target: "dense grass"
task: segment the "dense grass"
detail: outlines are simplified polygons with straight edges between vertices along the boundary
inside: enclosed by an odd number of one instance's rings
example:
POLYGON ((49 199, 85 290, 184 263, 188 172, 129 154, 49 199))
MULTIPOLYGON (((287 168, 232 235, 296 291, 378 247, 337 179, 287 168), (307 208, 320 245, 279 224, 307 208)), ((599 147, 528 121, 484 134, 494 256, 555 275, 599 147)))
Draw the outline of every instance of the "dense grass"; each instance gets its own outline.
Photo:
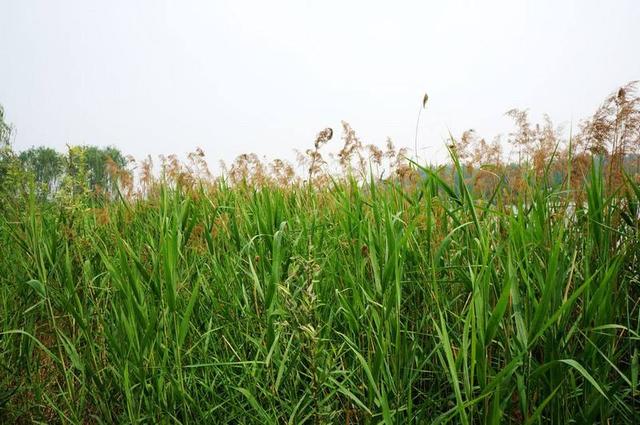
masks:
POLYGON ((362 185, 346 178, 321 189, 307 186, 254 188, 222 184, 190 191, 163 186, 143 201, 79 202, 71 206, 29 199, 6 206, 0 225, 0 416, 3 420, 75 423, 561 423, 638 423, 640 418, 638 350, 640 346, 638 186, 628 180, 626 188, 609 195, 597 166, 581 187, 549 187, 530 176, 514 198, 506 183, 485 199, 475 199, 464 184, 449 185, 428 169, 415 188, 390 181, 362 185))

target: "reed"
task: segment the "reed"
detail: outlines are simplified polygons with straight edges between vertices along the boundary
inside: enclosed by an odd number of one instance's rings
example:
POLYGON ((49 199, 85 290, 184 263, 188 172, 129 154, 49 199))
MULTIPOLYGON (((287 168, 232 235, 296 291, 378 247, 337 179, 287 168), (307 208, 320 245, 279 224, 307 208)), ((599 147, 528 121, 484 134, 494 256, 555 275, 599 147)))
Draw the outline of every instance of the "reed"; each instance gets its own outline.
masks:
MULTIPOLYGON (((7 423, 465 423, 640 423, 639 353, 640 343, 640 188, 636 177, 584 150, 550 148, 551 131, 518 132, 524 158, 519 166, 497 160, 481 167, 468 163, 480 141, 471 135, 451 143, 451 166, 435 167, 411 162, 389 142, 387 149, 367 148, 345 122, 342 149, 337 158, 340 174, 332 174, 319 151, 334 133, 329 128, 320 133, 313 149, 301 155, 306 170, 301 178, 283 161, 265 164, 252 155, 240 157, 221 178, 212 178, 199 151, 184 164, 171 156, 161 161, 161 173, 154 173, 151 158, 145 160, 137 187, 131 178, 117 179, 121 169, 112 170, 115 191, 97 196, 74 180, 53 197, 40 197, 35 187, 5 193, 0 225, 0 419, 7 423)), ((523 130, 528 126, 526 115, 515 113, 523 130)))

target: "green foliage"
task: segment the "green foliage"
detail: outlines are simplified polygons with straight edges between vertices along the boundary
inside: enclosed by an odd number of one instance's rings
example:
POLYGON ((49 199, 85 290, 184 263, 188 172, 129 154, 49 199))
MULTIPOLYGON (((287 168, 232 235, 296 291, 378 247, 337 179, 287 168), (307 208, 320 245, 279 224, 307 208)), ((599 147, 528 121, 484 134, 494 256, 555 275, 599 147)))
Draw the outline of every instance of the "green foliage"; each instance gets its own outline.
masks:
POLYGON ((18 156, 24 170, 34 177, 36 183, 41 191, 45 194, 55 191, 62 177, 64 169, 64 157, 51 148, 43 147, 34 147, 21 152, 18 156))
MULTIPOLYGON (((0 196, 7 200, 18 192, 18 187, 22 182, 22 170, 12 149, 10 141, 10 137, 12 132, 12 127, 5 121, 3 108, 0 104, 0 196)), ((4 207, 0 205, 0 212, 4 211, 4 207)))
POLYGON ((125 158, 119 150, 113 147, 101 148, 93 146, 79 146, 69 147, 66 155, 61 154, 51 148, 41 146, 28 149, 21 152, 16 156, 10 149, 13 167, 17 169, 22 181, 34 180, 36 193, 41 199, 48 199, 56 196, 64 198, 73 197, 77 195, 96 196, 103 194, 114 196, 117 191, 117 178, 114 173, 123 168, 126 164, 125 158))
POLYGON ((113 147, 100 148, 93 146, 82 147, 87 173, 89 188, 94 190, 98 187, 105 189, 112 189, 115 183, 107 171, 109 161, 112 161, 115 166, 120 167, 124 167, 126 163, 124 156, 117 148, 113 147))
MULTIPOLYGON (((0 374, 0 418, 7 422, 24 421, 86 423, 637 423, 640 416, 638 351, 640 346, 638 211, 640 189, 630 176, 623 192, 606 195, 603 167, 593 167, 583 189, 553 186, 526 179, 515 198, 497 190, 486 199, 476 199, 465 183, 458 160, 447 172, 457 174, 454 188, 434 170, 425 168, 415 188, 391 180, 360 185, 353 180, 336 180, 331 187, 314 188, 309 185, 255 189, 242 184, 185 189, 160 186, 141 200, 82 201, 82 208, 69 209, 64 202, 41 202, 33 192, 22 206, 13 203, 0 222, 0 369, 14 372, 0 374)), ((90 183, 91 155, 78 147, 67 155, 66 174, 90 183)))

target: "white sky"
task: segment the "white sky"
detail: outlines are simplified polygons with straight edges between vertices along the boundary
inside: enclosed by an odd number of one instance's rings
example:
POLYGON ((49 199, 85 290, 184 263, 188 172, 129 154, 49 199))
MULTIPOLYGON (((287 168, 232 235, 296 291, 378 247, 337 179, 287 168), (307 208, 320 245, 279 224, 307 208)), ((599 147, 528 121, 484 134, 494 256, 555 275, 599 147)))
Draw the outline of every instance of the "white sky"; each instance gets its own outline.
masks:
POLYGON ((17 129, 15 145, 19 150, 34 145, 48 145, 64 151, 66 144, 114 145, 140 159, 147 154, 185 153, 200 145, 211 163, 247 152, 292 159, 294 150, 310 147, 317 132, 328 125, 340 134, 340 120, 347 120, 366 143, 382 143, 389 135, 397 145, 413 148, 416 116, 425 90, 431 98, 421 120, 419 142, 422 158, 441 160, 448 129, 457 134, 469 127, 488 139, 511 130, 510 121, 502 115, 511 107, 529 108, 535 119, 546 111, 558 123, 568 124, 590 114, 607 94, 620 85, 640 77, 640 1, 381 1, 129 1, 56 1, 0 0, 0 100, 8 119, 17 129))

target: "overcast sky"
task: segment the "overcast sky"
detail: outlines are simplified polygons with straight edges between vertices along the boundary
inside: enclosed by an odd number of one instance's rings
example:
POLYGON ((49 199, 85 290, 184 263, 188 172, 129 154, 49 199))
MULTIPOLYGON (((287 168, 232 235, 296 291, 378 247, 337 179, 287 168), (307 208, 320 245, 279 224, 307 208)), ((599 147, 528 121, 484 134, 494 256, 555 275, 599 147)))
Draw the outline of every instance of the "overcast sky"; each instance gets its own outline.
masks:
POLYGON ((293 150, 309 148, 317 131, 328 126, 338 130, 342 119, 348 121, 366 143, 383 143, 388 135, 396 144, 413 148, 416 117, 425 91, 431 96, 418 132, 421 156, 434 160, 441 158, 448 129, 457 134, 470 127, 489 139, 512 128, 503 113, 511 107, 529 108, 535 119, 547 111, 556 122, 567 125, 591 113, 606 95, 620 85, 640 77, 640 1, 383 1, 134 1, 56 1, 0 0, 0 103, 17 130, 15 145, 19 150, 34 145, 48 145, 64 151, 66 144, 114 145, 138 158, 151 154, 185 153, 201 146, 210 160, 231 160, 240 153, 252 152, 273 157, 294 158, 293 150))

